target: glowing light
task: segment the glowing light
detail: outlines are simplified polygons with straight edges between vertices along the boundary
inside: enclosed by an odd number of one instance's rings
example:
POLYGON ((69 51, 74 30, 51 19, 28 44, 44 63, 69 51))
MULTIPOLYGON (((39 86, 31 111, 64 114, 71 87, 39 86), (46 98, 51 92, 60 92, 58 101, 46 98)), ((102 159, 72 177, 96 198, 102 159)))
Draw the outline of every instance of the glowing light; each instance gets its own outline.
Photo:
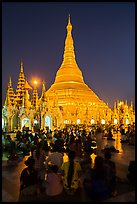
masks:
POLYGON ((25 125, 25 127, 29 127, 30 125, 30 119, 28 118, 24 118, 22 121, 22 129, 25 125))
POLYGON ((129 120, 127 118, 126 121, 126 125, 129 124, 129 120))
POLYGON ((64 164, 66 162, 68 162, 68 155, 65 153, 64 152, 63 160, 64 164))
POLYGON ((80 119, 77 119, 77 124, 80 124, 80 119))
POLYGON ((45 119, 45 124, 47 128, 48 126, 50 130, 51 128, 51 118, 48 116, 46 116, 45 119))
POLYGON ((34 84, 37 85, 39 83, 35 80, 34 79, 34 84))
POLYGON ((90 156, 92 160, 92 169, 94 167, 95 159, 95 158, 97 155, 93 153, 90 155, 90 156))
POLYGON ((38 124, 38 120, 34 120, 34 124, 38 124))
POLYGON ((64 124, 67 124, 69 121, 68 120, 64 120, 64 124))
POLYGON ((4 119, 2 117, 2 128, 4 128, 4 119))
POLYGON ((116 119, 114 119, 114 124, 118 124, 118 120, 116 119))
POLYGON ((39 86, 41 82, 39 78, 38 77, 34 77, 30 79, 30 81, 31 85, 37 87, 35 86, 39 86))
POLYGON ((91 119, 91 124, 94 124, 95 120, 94 122, 94 119, 91 119))
POLYGON ((102 124, 105 124, 105 120, 103 118, 101 121, 102 124))

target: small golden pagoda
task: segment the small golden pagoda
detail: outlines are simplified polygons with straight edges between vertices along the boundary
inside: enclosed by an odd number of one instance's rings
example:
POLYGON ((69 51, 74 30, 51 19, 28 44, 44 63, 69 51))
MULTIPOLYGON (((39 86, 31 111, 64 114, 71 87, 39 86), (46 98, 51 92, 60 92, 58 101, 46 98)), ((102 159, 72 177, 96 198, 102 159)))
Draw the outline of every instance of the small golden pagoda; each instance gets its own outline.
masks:
POLYGON ((111 110, 88 86, 84 81, 82 73, 76 62, 75 55, 73 40, 71 32, 72 32, 72 25, 70 21, 70 16, 69 16, 67 28, 67 36, 65 42, 65 46, 63 58, 63 61, 59 69, 56 74, 55 81, 46 93, 49 103, 52 104, 56 95, 58 103, 58 105, 63 113, 64 122, 73 124, 82 123, 90 124, 91 120, 96 123, 101 121, 99 120, 104 119, 104 123, 106 121, 110 121, 111 119, 111 110))
POLYGON ((21 62, 20 68, 20 72, 18 80, 18 86, 17 84, 16 94, 15 94, 17 106, 21 107, 22 105, 22 100, 24 95, 25 89, 24 87, 25 83, 25 77, 23 67, 23 62, 21 62))
POLYGON ((15 96, 12 84, 12 80, 10 75, 9 83, 8 84, 6 98, 5 102, 7 105, 12 104, 10 105, 14 105, 14 96, 15 96))

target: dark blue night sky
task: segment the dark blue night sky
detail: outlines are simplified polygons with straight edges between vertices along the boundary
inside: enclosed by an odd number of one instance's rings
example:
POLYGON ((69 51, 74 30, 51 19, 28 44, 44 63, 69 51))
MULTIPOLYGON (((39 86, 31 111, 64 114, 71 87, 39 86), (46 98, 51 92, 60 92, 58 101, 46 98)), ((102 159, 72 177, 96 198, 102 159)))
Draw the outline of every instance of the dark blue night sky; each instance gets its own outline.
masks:
MULTIPOLYGON (((23 61, 24 65, 24 72, 27 79, 32 86, 31 79, 37 77, 40 81, 45 80, 47 89, 49 88, 54 81, 56 73, 62 62, 66 33, 66 29, 69 13, 70 15, 73 28, 72 33, 74 43, 76 59, 77 63, 83 74, 85 83, 106 103, 112 108, 114 103, 117 100, 127 100, 130 105, 131 99, 135 104, 135 3, 124 2, 122 3, 114 2, 116 3, 86 3, 82 2, 76 3, 68 2, 54 3, 40 3, 36 2, 30 3, 10 3, 6 2, 2 4, 2 102, 4 102, 9 78, 11 75, 14 92, 16 91, 17 83, 20 70, 20 62, 23 61)), ((41 85, 38 85, 39 97, 41 93, 41 85)))

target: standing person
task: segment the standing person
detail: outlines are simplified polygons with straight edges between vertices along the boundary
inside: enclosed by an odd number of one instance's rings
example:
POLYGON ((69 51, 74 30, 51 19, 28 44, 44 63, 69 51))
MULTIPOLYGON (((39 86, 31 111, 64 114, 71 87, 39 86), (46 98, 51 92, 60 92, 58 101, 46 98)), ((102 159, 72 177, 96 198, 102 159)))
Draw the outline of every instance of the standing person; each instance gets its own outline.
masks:
POLYGON ((38 174, 36 170, 34 168, 35 160, 31 157, 29 157, 25 162, 26 168, 22 170, 20 178, 20 191, 19 202, 24 201, 29 201, 33 200, 35 195, 37 195, 38 185, 38 174))
POLYGON ((82 156, 82 144, 81 139, 79 136, 78 139, 75 140, 75 150, 74 150, 76 155, 74 156, 78 157, 76 158, 80 160, 82 156))
POLYGON ((58 166, 56 165, 51 165, 48 170, 47 172, 46 181, 45 187, 46 191, 46 195, 51 196, 55 196, 60 195, 63 191, 63 184, 61 179, 61 175, 62 174, 58 173, 58 166))
POLYGON ((117 195, 116 186, 116 167, 115 162, 111 160, 111 151, 110 149, 106 149, 104 152, 104 165, 106 166, 107 174, 108 181, 110 192, 110 193, 112 196, 116 196, 117 195))
POLYGON ((68 159, 68 161, 62 164, 61 169, 62 177, 63 181, 63 185, 65 190, 68 194, 72 194, 73 195, 79 188, 80 190, 80 180, 81 172, 82 170, 79 162, 78 161, 74 161, 75 156, 75 152, 73 151, 69 151, 68 156, 69 161, 68 159))

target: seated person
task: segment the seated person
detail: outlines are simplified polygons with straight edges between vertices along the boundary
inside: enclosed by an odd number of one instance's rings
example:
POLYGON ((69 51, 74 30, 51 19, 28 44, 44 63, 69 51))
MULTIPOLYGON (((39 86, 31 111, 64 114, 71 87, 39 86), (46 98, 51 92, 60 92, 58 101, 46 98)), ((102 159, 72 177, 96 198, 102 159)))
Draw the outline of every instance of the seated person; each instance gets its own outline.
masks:
POLYGON ((104 160, 103 157, 99 156, 96 156, 95 159, 94 169, 93 167, 90 171, 90 173, 87 178, 84 178, 83 185, 86 192, 91 198, 92 199, 96 201, 100 201, 100 200, 108 198, 110 193, 108 192, 110 192, 108 183, 107 176, 106 168, 104 164, 104 160))
POLYGON ((135 161, 130 161, 128 169, 128 172, 127 177, 130 183, 134 185, 135 185, 135 173, 136 175, 135 170, 135 161))
POLYGON ((68 160, 67 162, 63 162, 62 167, 61 165, 61 169, 63 184, 64 188, 67 193, 72 195, 73 194, 79 189, 80 189, 80 179, 79 181, 81 174, 81 170, 82 172, 81 166, 79 162, 74 160, 75 158, 75 152, 73 151, 69 151, 68 156, 68 160))
POLYGON ((119 153, 119 150, 118 150, 114 147, 115 146, 110 143, 107 143, 103 150, 101 151, 106 151, 104 150, 108 149, 112 152, 119 153))
POLYGON ((46 177, 46 181, 45 185, 46 193, 48 196, 55 196, 61 194, 63 191, 63 184, 61 179, 61 175, 62 174, 58 173, 58 166, 56 165, 53 165, 49 166, 49 167, 46 177))
POLYGON ((121 143, 125 142, 126 144, 128 142, 128 138, 126 134, 122 134, 124 135, 121 135, 121 143))
POLYGON ((107 136, 107 140, 115 140, 113 137, 113 135, 110 129, 107 136))
POLYGON ((30 157, 24 162, 27 167, 26 168, 22 170, 20 178, 20 192, 19 201, 30 201, 32 199, 33 201, 33 198, 36 194, 37 196, 38 188, 38 174, 36 170, 34 168, 35 160, 31 157, 30 157))

